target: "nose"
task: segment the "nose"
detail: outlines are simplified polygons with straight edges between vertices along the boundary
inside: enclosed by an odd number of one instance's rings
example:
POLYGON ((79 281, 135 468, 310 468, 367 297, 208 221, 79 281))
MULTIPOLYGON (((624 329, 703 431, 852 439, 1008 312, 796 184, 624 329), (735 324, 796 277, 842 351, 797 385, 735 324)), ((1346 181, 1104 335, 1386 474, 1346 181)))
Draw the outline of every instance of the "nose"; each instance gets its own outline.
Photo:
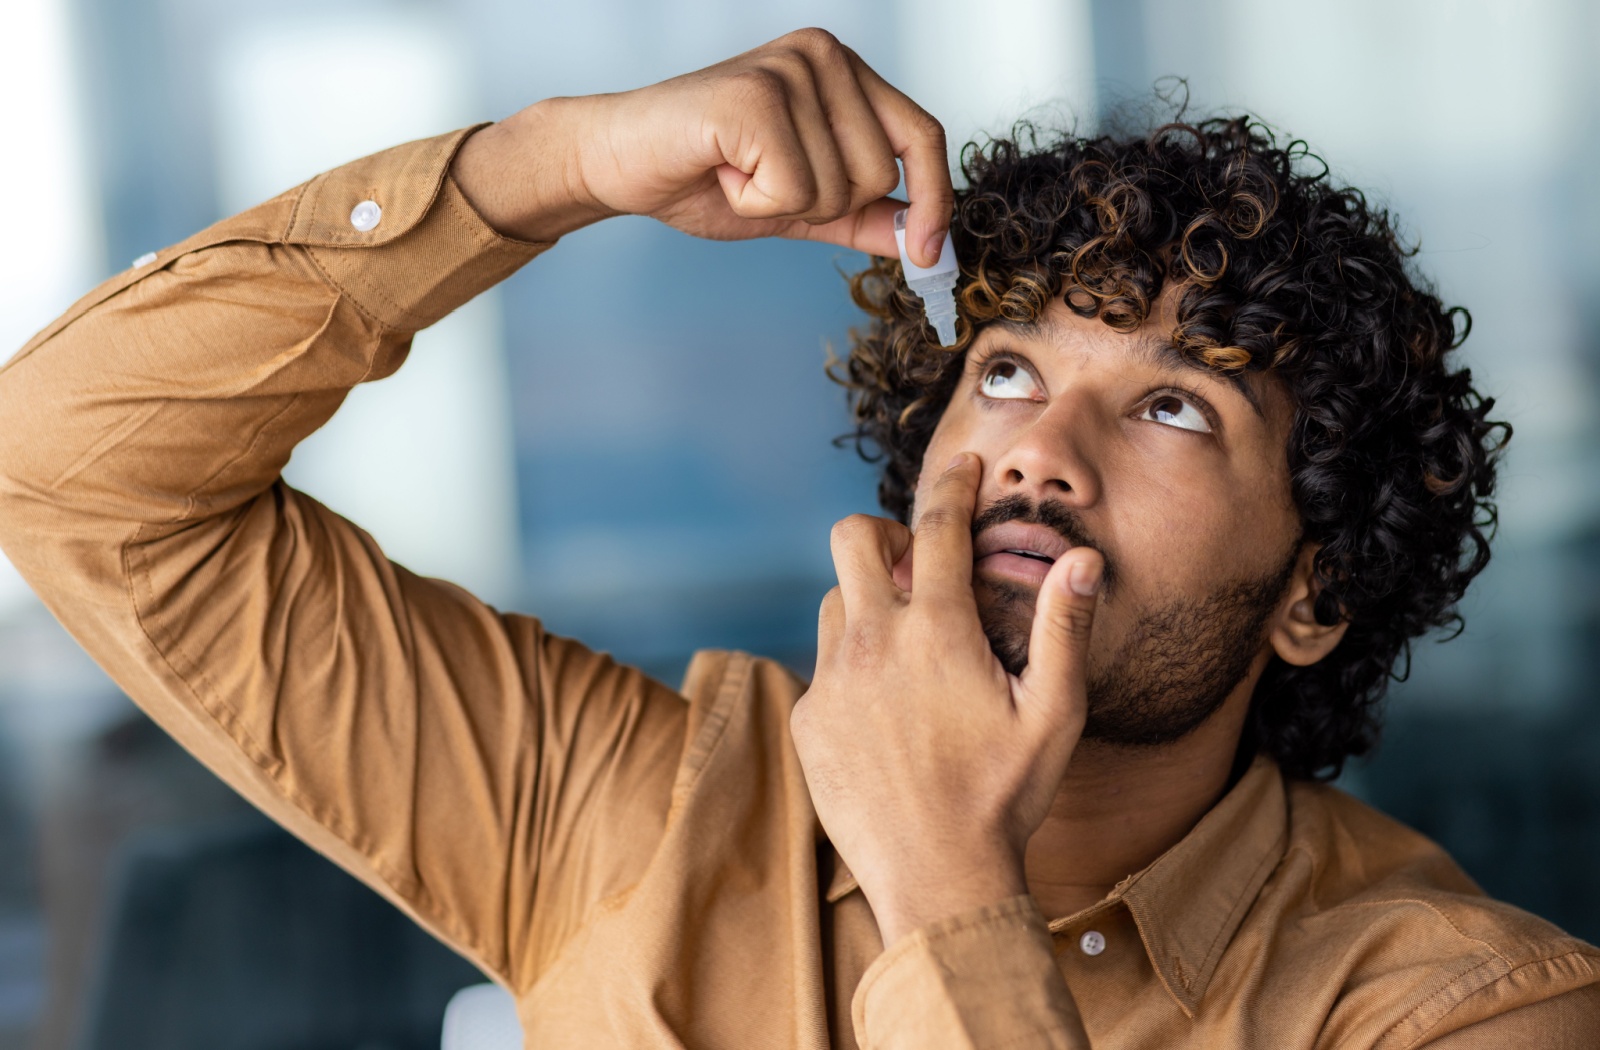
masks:
POLYGON ((1099 501, 1102 487, 1094 456, 1096 422, 1093 408, 1082 399, 1057 397, 1023 429, 1018 432, 1010 445, 992 462, 991 481, 1002 495, 1023 495, 1035 502, 1051 499, 1081 510, 1099 501))

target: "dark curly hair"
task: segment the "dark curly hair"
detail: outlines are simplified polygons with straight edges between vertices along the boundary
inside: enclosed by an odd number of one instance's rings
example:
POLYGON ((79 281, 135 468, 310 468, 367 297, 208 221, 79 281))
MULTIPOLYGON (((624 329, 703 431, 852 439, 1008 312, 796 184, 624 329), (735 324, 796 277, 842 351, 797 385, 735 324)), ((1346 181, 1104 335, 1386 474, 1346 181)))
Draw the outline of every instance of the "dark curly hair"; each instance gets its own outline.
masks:
POLYGON ((1178 297, 1173 342, 1190 359, 1219 373, 1271 370, 1283 382, 1295 409, 1287 453, 1292 489, 1307 540, 1320 544, 1314 567, 1323 589, 1315 608, 1321 623, 1349 622, 1345 638, 1327 658, 1306 668, 1273 659, 1255 691, 1243 748, 1270 753, 1290 777, 1330 778, 1376 743, 1388 680, 1405 677, 1412 641, 1434 627, 1461 628, 1456 603, 1489 559, 1496 461, 1511 430, 1487 417, 1493 405, 1449 357, 1471 328, 1466 310, 1446 307, 1409 261, 1417 249, 1402 242, 1390 213, 1330 178, 1327 166, 1299 140, 1283 143, 1272 129, 1247 116, 1167 124, 1140 136, 1043 137, 1032 125, 1020 124, 1009 138, 966 146, 952 233, 961 265, 959 343, 952 349, 938 347, 896 259, 876 258, 850 281, 853 298, 871 319, 830 373, 849 389, 861 454, 883 462, 879 501, 904 522, 924 452, 956 385, 972 336, 991 321, 1032 322, 1054 299, 1121 332, 1140 327, 1169 283, 1178 297))

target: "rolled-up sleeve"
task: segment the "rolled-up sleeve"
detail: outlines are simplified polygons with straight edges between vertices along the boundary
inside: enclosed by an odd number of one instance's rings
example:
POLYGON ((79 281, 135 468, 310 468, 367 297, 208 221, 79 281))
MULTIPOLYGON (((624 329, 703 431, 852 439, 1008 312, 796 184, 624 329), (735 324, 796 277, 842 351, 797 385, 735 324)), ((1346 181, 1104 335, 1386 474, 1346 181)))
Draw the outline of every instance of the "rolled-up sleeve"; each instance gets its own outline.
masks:
POLYGON ((1032 897, 1023 895, 933 923, 907 934, 882 954, 864 974, 851 1003, 856 1037, 863 1050, 1035 1050, 1087 1050, 1089 1044, 1075 1004, 1056 963, 1049 930, 1032 897))

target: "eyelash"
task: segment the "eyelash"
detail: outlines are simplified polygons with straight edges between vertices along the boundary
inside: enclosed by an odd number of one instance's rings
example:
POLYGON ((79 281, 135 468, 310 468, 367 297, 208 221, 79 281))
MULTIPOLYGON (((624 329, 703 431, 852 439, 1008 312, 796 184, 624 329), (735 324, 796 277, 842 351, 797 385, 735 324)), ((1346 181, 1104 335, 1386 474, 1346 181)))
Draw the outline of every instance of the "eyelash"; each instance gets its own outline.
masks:
MULTIPOLYGON (((1214 433, 1220 428, 1220 420, 1210 402, 1194 387, 1180 383, 1168 383, 1147 393, 1139 402, 1139 410, 1143 411, 1154 399, 1164 395, 1181 397, 1202 413, 1214 433)), ((988 368, 993 364, 1005 362, 1029 372, 1036 384, 1040 382, 1026 362, 1010 351, 999 347, 991 347, 974 351, 973 363, 980 385, 988 368)), ((993 403, 995 399, 986 399, 986 403, 993 403)))

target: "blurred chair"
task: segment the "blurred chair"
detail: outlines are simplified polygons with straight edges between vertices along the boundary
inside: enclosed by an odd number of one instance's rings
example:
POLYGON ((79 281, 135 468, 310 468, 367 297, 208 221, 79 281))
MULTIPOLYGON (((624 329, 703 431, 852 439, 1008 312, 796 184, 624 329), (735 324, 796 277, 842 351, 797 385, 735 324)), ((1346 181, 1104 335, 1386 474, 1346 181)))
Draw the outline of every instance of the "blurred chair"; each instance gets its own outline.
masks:
POLYGON ((499 985, 484 983, 463 988, 452 997, 445 1010, 442 1037, 442 1050, 523 1050, 523 1035, 512 995, 499 985))

